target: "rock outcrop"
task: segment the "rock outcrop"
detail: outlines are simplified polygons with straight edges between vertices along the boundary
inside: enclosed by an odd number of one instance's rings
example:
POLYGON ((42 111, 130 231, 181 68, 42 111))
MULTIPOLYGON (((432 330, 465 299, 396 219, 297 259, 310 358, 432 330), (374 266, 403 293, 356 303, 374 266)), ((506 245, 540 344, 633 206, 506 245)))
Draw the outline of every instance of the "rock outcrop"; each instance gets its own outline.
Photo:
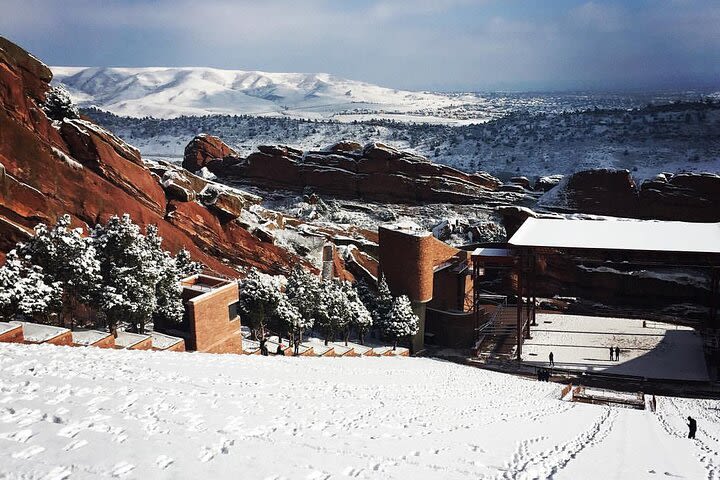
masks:
MULTIPOLYGON (((221 274, 236 276, 241 268, 251 266, 273 273, 289 271, 292 266, 304 262, 281 247, 260 240, 243 228, 237 218, 243 208, 259 201, 257 197, 220 186, 218 191, 207 196, 208 182, 189 173, 164 175, 164 171, 151 171, 140 157, 138 151, 99 126, 85 120, 69 119, 53 122, 42 109, 52 75, 46 66, 16 45, 0 36, 0 261, 4 260, 4 253, 30 234, 37 222, 53 223, 61 214, 70 213, 75 225, 87 227, 106 220, 113 215, 128 213, 139 225, 157 224, 166 248, 173 252, 186 247, 194 258, 221 274)), ((197 151, 210 152, 209 140, 197 151)), ((212 153, 226 156, 232 153, 219 150, 212 153)), ((202 166, 208 159, 200 156, 197 161, 202 166)))
POLYGON ((576 173, 562 180, 559 184, 539 200, 539 207, 566 212, 575 212, 633 218, 701 222, 720 222, 720 175, 697 173, 660 174, 655 179, 646 181, 638 187, 628 170, 590 170, 576 173))
POLYGON ((304 152, 287 146, 261 146, 246 158, 240 159, 235 152, 224 144, 219 144, 216 137, 201 135, 192 140, 186 149, 183 165, 192 171, 205 166, 220 178, 294 190, 301 190, 308 187, 320 193, 349 198, 360 198, 376 201, 464 203, 478 203, 491 198, 505 198, 507 203, 513 203, 510 199, 523 194, 499 192, 501 181, 485 173, 468 174, 446 166, 432 163, 425 158, 378 143, 371 143, 363 147, 354 142, 340 142, 325 150, 304 152))

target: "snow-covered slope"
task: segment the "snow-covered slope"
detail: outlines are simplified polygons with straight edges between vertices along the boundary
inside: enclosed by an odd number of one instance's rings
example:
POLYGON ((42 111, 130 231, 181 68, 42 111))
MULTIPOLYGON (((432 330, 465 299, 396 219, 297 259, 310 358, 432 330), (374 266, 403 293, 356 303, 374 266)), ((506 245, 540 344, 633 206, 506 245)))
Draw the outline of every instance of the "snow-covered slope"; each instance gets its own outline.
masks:
POLYGON ((327 479, 331 478, 398 479, 555 478, 559 479, 654 478, 717 478, 720 429, 717 401, 658 398, 658 413, 558 401, 560 385, 531 381, 430 359, 400 358, 305 358, 188 354, 0 344, 0 478, 18 479, 175 478, 327 479), (698 419, 698 440, 683 439, 687 414, 698 419))
POLYGON ((239 114, 300 117, 305 118, 329 118, 343 114, 355 116, 369 112, 391 112, 401 115, 428 109, 446 108, 464 103, 461 97, 429 93, 396 90, 326 74, 274 73, 206 68, 135 68, 63 67, 52 67, 54 81, 64 84, 70 91, 74 101, 82 106, 94 105, 117 114, 136 117, 151 116, 159 118, 172 118, 182 115, 239 114))

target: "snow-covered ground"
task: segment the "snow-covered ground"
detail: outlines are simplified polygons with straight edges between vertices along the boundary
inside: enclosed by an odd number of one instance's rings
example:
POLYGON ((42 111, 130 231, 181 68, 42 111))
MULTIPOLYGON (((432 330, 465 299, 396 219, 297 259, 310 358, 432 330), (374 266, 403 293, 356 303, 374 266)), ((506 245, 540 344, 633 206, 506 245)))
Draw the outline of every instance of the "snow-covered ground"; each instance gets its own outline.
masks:
POLYGON ((0 478, 247 478, 251 479, 434 478, 556 478, 561 479, 716 478, 720 472, 720 401, 658 398, 658 413, 559 401, 559 386, 429 359, 401 358, 304 358, 219 355, 0 344, 0 478), (698 440, 685 439, 684 418, 691 415, 698 420, 698 440))
POLYGON ((538 327, 531 327, 532 339, 527 340, 523 347, 523 362, 534 365, 547 366, 549 353, 553 351, 555 364, 558 368, 638 376, 651 378, 708 381, 708 376, 704 356, 702 339, 695 329, 647 320, 645 328, 642 320, 571 315, 537 314, 538 327), (609 351, 611 346, 620 348, 620 361, 611 361, 609 351))

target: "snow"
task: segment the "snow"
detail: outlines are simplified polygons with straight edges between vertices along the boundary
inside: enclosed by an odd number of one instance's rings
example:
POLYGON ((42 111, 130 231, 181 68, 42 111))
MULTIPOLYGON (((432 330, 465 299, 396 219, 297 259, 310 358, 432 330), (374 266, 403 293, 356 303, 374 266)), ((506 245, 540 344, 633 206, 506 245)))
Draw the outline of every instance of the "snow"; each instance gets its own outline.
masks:
POLYGON ((318 479, 322 478, 401 479, 552 478, 565 479, 648 478, 717 478, 720 424, 719 401, 658 397, 658 412, 559 401, 560 386, 425 358, 304 358, 220 355, 3 344, 0 348, 0 477, 9 479, 186 478, 318 479), (698 440, 684 439, 688 414, 698 420, 698 440))
POLYGON ((152 341, 153 348, 166 349, 171 347, 177 344, 183 340, 177 337, 172 336, 153 331, 150 334, 152 341))
POLYGON ((49 325, 44 325, 35 323, 16 321, 11 321, 10 324, 23 326, 23 334, 25 341, 36 343, 47 341, 69 331, 68 329, 49 325))
POLYGON ((531 339, 526 340, 523 346, 523 363, 547 367, 549 353, 553 351, 555 366, 562 369, 636 376, 659 379, 708 381, 702 337, 692 328, 646 320, 646 327, 642 326, 644 320, 556 314, 537 314, 538 327, 531 327, 531 339), (620 350, 620 361, 609 360, 609 346, 618 346, 620 350))
MULTIPOLYGON (((333 118, 347 122, 379 118, 398 120, 449 123, 450 119, 445 115, 436 116, 431 112, 460 106, 466 103, 479 104, 486 101, 474 94, 444 94, 398 90, 346 79, 323 73, 274 73, 255 71, 226 70, 200 67, 168 68, 158 67, 130 68, 65 67, 53 66, 54 81, 66 87, 73 101, 82 106, 94 105, 117 114, 138 117, 176 118, 182 115, 199 116, 213 114, 275 116, 318 119, 333 118)), ((492 116, 485 115, 472 119, 475 123, 488 120, 492 116)), ((466 120, 455 119, 457 123, 470 123, 466 120)))
POLYGON ((606 217, 606 221, 589 220, 533 218, 529 217, 508 242, 515 246, 536 246, 562 248, 582 248, 645 251, 710 253, 720 253, 720 223, 697 223, 670 221, 657 221, 631 220, 606 217))
POLYGON ((78 345, 87 346, 92 345, 97 342, 109 336, 109 333, 95 330, 81 330, 80 329, 72 331, 73 344, 78 345))
POLYGON ((0 322, 0 334, 2 334, 17 328, 21 325, 11 324, 7 322, 0 322))
POLYGON ((129 348, 149 338, 149 335, 139 334, 123 331, 118 331, 115 341, 116 346, 120 348, 129 348))

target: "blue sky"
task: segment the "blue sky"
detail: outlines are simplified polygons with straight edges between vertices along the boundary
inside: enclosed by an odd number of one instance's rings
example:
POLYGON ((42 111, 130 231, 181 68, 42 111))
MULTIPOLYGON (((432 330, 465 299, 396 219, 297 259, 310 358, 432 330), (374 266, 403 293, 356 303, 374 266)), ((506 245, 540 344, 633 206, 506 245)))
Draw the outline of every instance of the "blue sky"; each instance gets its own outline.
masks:
POLYGON ((221 68, 283 72, 325 72, 397 88, 452 90, 597 90, 720 87, 720 0, 393 0, 148 0, 0 0, 0 32, 52 65, 101 66, 208 66, 221 68))

